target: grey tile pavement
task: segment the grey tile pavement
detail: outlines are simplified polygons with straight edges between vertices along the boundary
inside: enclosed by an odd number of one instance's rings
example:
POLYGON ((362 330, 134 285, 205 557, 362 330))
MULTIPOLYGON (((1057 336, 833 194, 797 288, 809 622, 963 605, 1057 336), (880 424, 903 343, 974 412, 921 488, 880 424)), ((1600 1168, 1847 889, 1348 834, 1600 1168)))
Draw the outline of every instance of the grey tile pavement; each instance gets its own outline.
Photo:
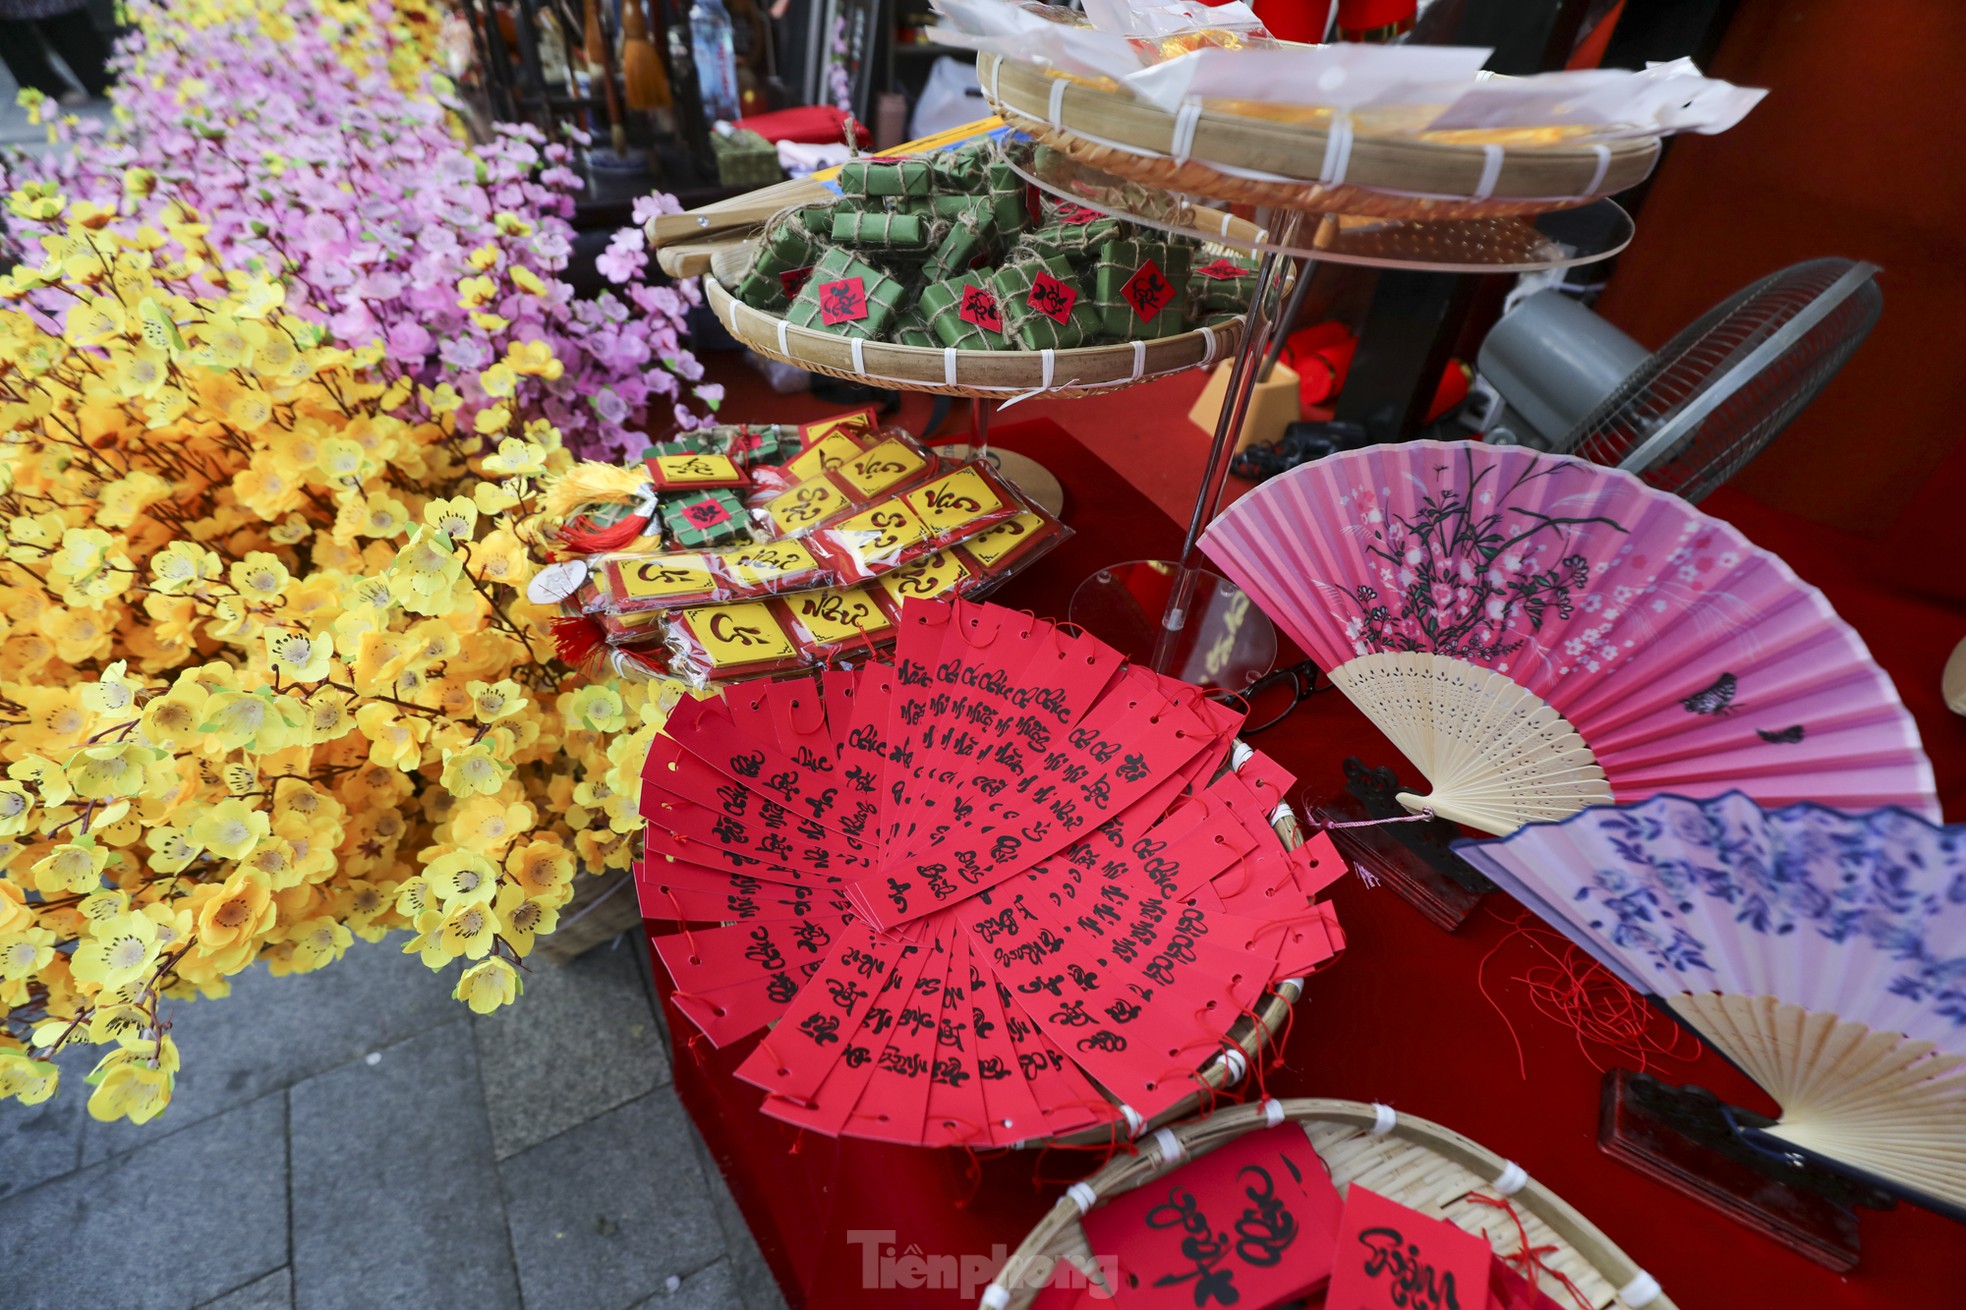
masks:
POLYGON ((504 1159, 561 1133, 597 1114, 633 1100, 670 1081, 663 1035, 654 1020, 634 957, 640 943, 627 939, 619 949, 600 947, 562 967, 534 964, 519 1003, 472 1022, 497 1158, 504 1159))
POLYGON ((178 1005, 170 1013, 185 1061, 174 1106, 146 1127, 98 1124, 85 1115, 90 1050, 64 1060, 68 1087, 40 1108, 0 1103, 0 1270, 36 1269, 47 1249, 84 1242, 90 1258, 64 1262, 64 1281, 44 1288, 9 1276, 0 1299, 10 1310, 100 1304, 166 1310, 274 1310, 387 1306, 619 1310, 783 1310, 784 1303, 669 1081, 666 1046, 635 936, 559 969, 537 961, 516 1005, 480 1018, 449 999, 450 978, 430 974, 392 942, 356 945, 343 960, 314 975, 284 980, 249 971, 225 1000, 178 1005))
POLYGON ((14 1194, 0 1203, 0 1269, 9 1271, 4 1292, 12 1310, 69 1310, 77 1306, 114 1305, 127 1310, 175 1310, 199 1304, 288 1263, 285 1096, 273 1094, 114 1158, 14 1194))

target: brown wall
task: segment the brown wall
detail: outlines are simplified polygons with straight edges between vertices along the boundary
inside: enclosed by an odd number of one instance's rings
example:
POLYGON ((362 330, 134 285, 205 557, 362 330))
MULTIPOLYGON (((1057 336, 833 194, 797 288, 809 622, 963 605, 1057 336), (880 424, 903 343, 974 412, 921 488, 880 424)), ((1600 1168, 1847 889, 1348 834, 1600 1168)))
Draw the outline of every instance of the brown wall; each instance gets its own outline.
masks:
POLYGON ((1832 254, 1881 263, 1885 311, 1870 339, 1816 401, 1736 482, 1742 490, 1772 505, 1868 538, 1900 585, 1966 597, 1966 300, 1966 5, 1953 0, 1743 0, 1710 71, 1738 84, 1768 87, 1771 94, 1736 129, 1717 137, 1682 137, 1673 144, 1638 220, 1638 234, 1598 309, 1645 344, 1656 347, 1717 300, 1753 279, 1797 260, 1832 254))

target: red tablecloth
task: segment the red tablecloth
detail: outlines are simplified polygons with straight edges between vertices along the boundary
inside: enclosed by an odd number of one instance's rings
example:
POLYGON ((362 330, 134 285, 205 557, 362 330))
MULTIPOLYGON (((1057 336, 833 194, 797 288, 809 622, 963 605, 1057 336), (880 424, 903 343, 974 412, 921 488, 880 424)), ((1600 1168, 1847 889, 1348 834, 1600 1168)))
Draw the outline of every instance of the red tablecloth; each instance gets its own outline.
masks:
MULTIPOLYGON (((1285 1066, 1266 1075, 1270 1093, 1376 1100, 1455 1128, 1515 1161, 1576 1206, 1651 1272, 1682 1307, 1892 1307, 1958 1304, 1966 1283, 1966 1230, 1910 1206, 1862 1218, 1863 1261, 1854 1275, 1838 1276, 1604 1157, 1595 1146, 1600 1078, 1567 1029, 1537 1015, 1508 973, 1526 957, 1498 956, 1487 975, 1521 1038, 1524 1078, 1507 1028, 1475 987, 1478 965, 1505 932, 1500 917, 1482 910, 1454 936, 1439 932, 1394 894, 1346 880, 1334 893, 1350 942, 1346 956, 1310 982, 1285 1050, 1285 1066)), ((960 1151, 932 1151, 802 1135, 756 1112, 760 1094, 730 1076, 751 1043, 715 1051, 671 1008, 676 1085, 727 1178, 791 1306, 950 1307, 967 1304, 1061 1190, 1100 1162, 1096 1156, 1025 1152, 972 1161, 960 1151), (923 1287, 951 1269, 950 1287, 923 1287), (877 1287, 885 1253, 890 1285, 877 1287)), ((1922 724, 1951 816, 1966 812, 1966 722, 1945 712, 1937 692, 1939 672, 1966 616, 1875 588, 1839 569, 1834 542, 1820 530, 1741 499, 1715 498, 1706 505, 1785 557, 1866 635, 1922 724)), ((1079 534, 996 599, 1062 617, 1076 583, 1102 564, 1175 552, 1180 529, 1054 423, 1004 426, 992 440, 1043 461, 1068 488, 1067 519, 1079 534)), ((1392 748, 1339 694, 1317 696, 1259 742, 1313 789, 1335 789, 1345 755, 1404 767, 1392 748)), ((1768 1110, 1767 1098, 1711 1053, 1696 1063, 1666 1066, 1669 1081, 1705 1085, 1735 1103, 1768 1110)))

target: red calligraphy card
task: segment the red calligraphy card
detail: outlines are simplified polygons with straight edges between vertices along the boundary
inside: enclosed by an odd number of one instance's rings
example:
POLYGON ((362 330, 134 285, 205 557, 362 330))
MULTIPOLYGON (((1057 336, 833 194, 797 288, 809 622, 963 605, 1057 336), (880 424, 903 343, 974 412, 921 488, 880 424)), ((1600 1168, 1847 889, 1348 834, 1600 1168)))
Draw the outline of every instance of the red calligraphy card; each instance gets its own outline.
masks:
POLYGON ((854 277, 822 284, 816 289, 822 323, 829 326, 865 319, 868 313, 866 296, 861 277, 854 277))
POLYGON ((1493 1252, 1485 1239, 1354 1184, 1348 1189, 1326 1301, 1329 1310, 1470 1310, 1485 1303, 1493 1252))
POLYGON ((843 1053, 848 1039, 856 1037, 885 979, 899 961, 901 945, 877 939, 864 922, 856 920, 843 930, 838 947, 825 962, 813 985, 805 988, 771 1035, 737 1070, 738 1077, 773 1094, 797 1101, 809 1101, 843 1053))
POLYGON ((1238 264, 1226 258, 1220 258, 1194 269, 1195 274, 1215 280, 1234 280, 1254 277, 1254 270, 1238 264))
POLYGON ((682 991, 699 994, 761 978, 774 978, 803 963, 824 957, 834 936, 847 926, 838 916, 817 916, 797 923, 753 923, 711 928, 655 939, 656 950, 682 991))
POLYGON ((1026 301, 1028 307, 1061 324, 1068 323, 1079 292, 1048 273, 1039 273, 1035 277, 1026 301))
POLYGON ((884 1051, 894 1037, 901 999, 912 994, 933 952, 923 946, 905 945, 900 948, 898 962, 884 981, 857 1034, 845 1043, 840 1057, 818 1090, 806 1102, 768 1095, 762 1105, 764 1112, 785 1122, 835 1136, 842 1134, 884 1051))
POLYGON ((992 1144, 991 1126, 979 1069, 977 1034, 973 1031, 969 998, 971 971, 968 943, 959 933, 949 939, 950 969, 944 984, 922 1140, 924 1145, 981 1147, 992 1144))
POLYGON ((1121 289, 1121 294, 1142 322, 1149 322, 1174 300, 1174 289, 1157 265, 1151 260, 1146 260, 1121 289))
POLYGON ((910 1145, 922 1143, 939 1025, 942 988, 948 977, 951 953, 946 944, 938 940, 923 948, 929 957, 911 995, 897 998, 892 1039, 876 1060, 873 1075, 861 1094, 850 1119, 855 1135, 910 1145))
POLYGON ((761 698, 778 747, 797 763, 809 765, 819 760, 836 763, 838 752, 837 738, 828 730, 825 699, 816 678, 802 677, 765 683, 761 698))
POLYGON ((988 287, 965 283, 963 287, 958 314, 959 318, 974 325, 983 330, 1001 335, 1003 331, 1001 314, 993 292, 988 287))
POLYGON ((1259 1310, 1314 1290, 1332 1276, 1332 1245, 1343 1207, 1323 1165, 1298 1125, 1284 1124, 1233 1141, 1088 1213, 1082 1223, 1093 1257, 1117 1268, 1114 1304, 1124 1310, 1191 1310, 1195 1307, 1234 1306, 1239 1310, 1259 1310))
POLYGON ((1000 1145, 1009 1145, 1045 1134, 1043 1117, 1019 1063, 1016 1047, 1006 1027, 1002 1003, 998 998, 994 972, 973 947, 969 954, 968 993, 971 1033, 974 1039, 978 1078, 984 1098, 990 1141, 1000 1145))
POLYGON ((715 702, 685 698, 673 709, 664 729, 666 735, 726 777, 771 794, 775 800, 824 825, 836 807, 839 795, 837 761, 819 756, 797 761, 772 745, 738 733, 727 713, 720 713, 715 702))
POLYGON ((644 859, 635 863, 634 874, 644 919, 684 922, 721 923, 802 919, 816 911, 847 912, 845 901, 811 887, 770 882, 744 873, 723 871, 661 858, 644 859))
POLYGON ((813 270, 813 265, 786 271, 779 274, 782 290, 787 299, 795 298, 808 280, 813 270))
POLYGON ((744 1038, 778 1019, 820 967, 818 960, 794 966, 781 974, 753 979, 701 993, 672 992, 671 1003, 700 1030, 713 1046, 719 1048, 744 1038))

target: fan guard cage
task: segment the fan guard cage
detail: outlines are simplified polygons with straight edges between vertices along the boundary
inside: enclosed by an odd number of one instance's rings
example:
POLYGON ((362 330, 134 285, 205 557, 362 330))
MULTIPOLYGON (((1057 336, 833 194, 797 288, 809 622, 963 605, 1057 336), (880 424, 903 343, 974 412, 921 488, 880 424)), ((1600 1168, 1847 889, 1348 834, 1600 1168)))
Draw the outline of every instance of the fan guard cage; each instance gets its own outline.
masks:
POLYGON ((1882 296, 1869 266, 1828 257, 1789 266, 1741 290, 1680 333, 1631 374, 1556 447, 1599 464, 1628 467, 1652 485, 1698 502, 1752 460, 1822 388, 1867 336, 1881 314, 1882 296), (1665 427, 1685 424, 1663 451, 1639 465, 1625 463, 1665 427), (1758 349, 1774 357, 1757 366, 1750 358, 1758 349), (1730 376, 1744 368, 1753 374, 1742 378, 1730 376))

